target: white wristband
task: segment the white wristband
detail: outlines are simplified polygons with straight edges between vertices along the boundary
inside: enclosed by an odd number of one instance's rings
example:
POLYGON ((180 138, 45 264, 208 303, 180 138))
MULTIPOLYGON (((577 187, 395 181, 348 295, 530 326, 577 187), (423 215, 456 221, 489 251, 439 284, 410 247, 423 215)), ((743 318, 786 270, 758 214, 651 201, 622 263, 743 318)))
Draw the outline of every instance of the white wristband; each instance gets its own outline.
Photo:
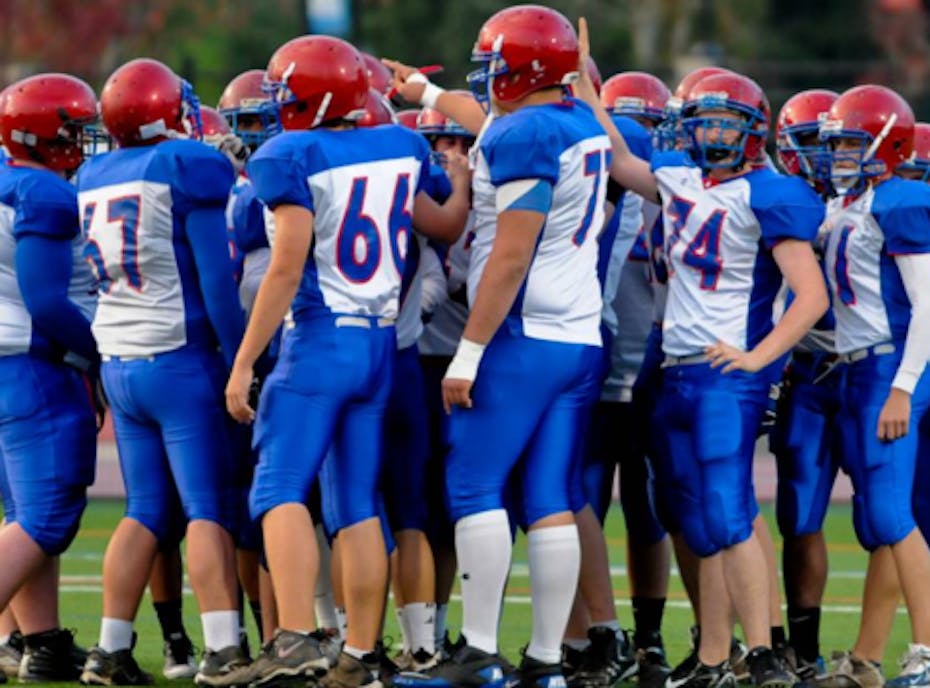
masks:
POLYGON ((424 107, 434 109, 438 98, 446 90, 429 81, 429 80, 422 72, 415 72, 406 79, 406 83, 418 83, 424 85, 424 91, 420 99, 420 104, 424 107))
POLYGON ((459 343, 457 350, 453 359, 450 363, 445 375, 444 379, 458 379, 474 381, 477 375, 478 370, 486 345, 479 344, 462 338, 459 343))

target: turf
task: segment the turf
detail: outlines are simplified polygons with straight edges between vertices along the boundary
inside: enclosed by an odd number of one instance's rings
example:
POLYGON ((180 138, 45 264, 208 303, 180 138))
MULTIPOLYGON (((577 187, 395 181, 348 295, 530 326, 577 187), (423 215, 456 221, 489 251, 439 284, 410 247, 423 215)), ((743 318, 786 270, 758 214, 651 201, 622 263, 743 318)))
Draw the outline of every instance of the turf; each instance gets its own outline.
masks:
MULTIPOLYGON (((98 500, 91 503, 86 513, 77 539, 63 559, 62 622, 76 631, 79 643, 91 646, 97 639, 101 609, 100 579, 102 555, 110 533, 122 512, 121 501, 98 500)), ((833 505, 826 526, 831 572, 826 594, 821 641, 824 654, 834 649, 846 649, 853 643, 859 619, 859 607, 866 557, 856 542, 851 523, 851 508, 847 505, 833 505)), ((529 583, 526 573, 525 543, 521 538, 514 551, 514 573, 511 577, 501 630, 502 650, 513 659, 528 641, 531 623, 531 607, 528 601, 529 583)), ((678 575, 673 575, 663 630, 669 655, 673 663, 685 655, 688 649, 688 628, 692 620, 678 575)), ((623 625, 632 626, 628 582, 624 573, 625 543, 624 527, 619 509, 613 508, 608 519, 607 532, 619 617, 623 625)), ((158 676, 161 684, 170 683, 161 679, 162 647, 159 629, 150 602, 147 598, 142 604, 136 626, 139 637, 136 654, 143 667, 158 676)), ((893 661, 905 650, 909 632, 906 613, 898 613, 884 664, 887 676, 896 674, 893 661)), ((188 594, 185 600, 185 620, 196 645, 201 637, 194 599, 188 594)), ((460 618, 460 606, 455 602, 450 613, 450 628, 457 628, 460 618)), ((389 611, 386 635, 399 638, 393 614, 389 611)), ((772 522, 772 508, 764 508, 764 514, 772 522)), ((253 649, 256 644, 253 626, 253 649)))

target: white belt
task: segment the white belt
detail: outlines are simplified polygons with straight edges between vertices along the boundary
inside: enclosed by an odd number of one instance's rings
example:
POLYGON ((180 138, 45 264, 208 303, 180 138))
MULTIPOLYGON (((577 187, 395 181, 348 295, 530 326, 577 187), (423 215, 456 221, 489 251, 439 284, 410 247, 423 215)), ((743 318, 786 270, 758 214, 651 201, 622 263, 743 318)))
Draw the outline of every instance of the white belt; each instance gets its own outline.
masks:
POLYGON ((155 355, 109 355, 103 354, 100 359, 104 362, 108 362, 112 361, 125 362, 141 360, 145 360, 150 362, 155 360, 155 355))
POLYGON ((394 326, 395 320, 391 318, 381 318, 375 319, 358 316, 343 315, 335 317, 335 323, 336 327, 355 327, 371 329, 373 327, 384 328, 394 326))
POLYGON ((892 343, 883 343, 855 350, 847 353, 840 354, 840 360, 845 363, 852 363, 860 361, 872 356, 878 356, 890 354, 896 352, 896 346, 892 343))

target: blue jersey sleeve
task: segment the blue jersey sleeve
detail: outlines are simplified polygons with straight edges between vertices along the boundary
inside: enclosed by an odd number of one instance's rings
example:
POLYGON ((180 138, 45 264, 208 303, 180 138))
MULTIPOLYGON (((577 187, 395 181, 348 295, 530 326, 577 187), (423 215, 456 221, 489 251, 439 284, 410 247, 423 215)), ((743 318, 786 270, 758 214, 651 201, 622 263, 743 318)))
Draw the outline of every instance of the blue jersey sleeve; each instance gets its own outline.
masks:
POLYGON ((611 119, 624 139, 631 153, 643 160, 650 161, 653 151, 651 132, 638 122, 630 117, 622 116, 612 116, 611 119))
POLYGON ((922 182, 905 180, 891 179, 876 187, 875 198, 872 205, 872 213, 882 231, 885 238, 885 250, 892 255, 900 255, 930 253, 930 186, 922 182))
POLYGON ((236 246, 243 255, 258 249, 268 247, 268 243, 264 217, 264 206, 255 194, 255 190, 253 184, 246 184, 238 189, 233 205, 232 218, 236 246))
POLYGON ((430 164, 422 188, 424 192, 439 204, 443 204, 452 195, 452 188, 450 180, 444 170, 439 166, 434 164, 430 164))
POLYGON ((825 206, 823 202, 805 181, 799 178, 780 175, 769 170, 760 170, 753 173, 751 179, 751 206, 760 226, 763 242, 769 250, 782 240, 790 239, 806 241, 813 241, 825 217, 825 206))
POLYGON ((314 203, 308 182, 308 160, 314 157, 319 157, 316 142, 302 135, 310 132, 285 133, 271 139, 261 146, 247 163, 247 172, 254 186, 257 197, 272 210, 281 205, 297 205, 314 212, 314 203))
POLYGON ((651 170, 654 172, 665 167, 689 167, 694 168, 696 166, 692 159, 686 153, 679 151, 654 151, 649 158, 651 170))
POLYGON ((23 175, 17 186, 16 201, 13 232, 17 239, 28 234, 44 236, 50 238, 71 240, 79 234, 79 212, 75 187, 46 170, 32 170, 30 174, 23 175))
POLYGON ((235 172, 227 157, 201 142, 184 140, 173 141, 163 149, 165 154, 169 156, 168 165, 174 200, 185 213, 194 208, 216 206, 225 207, 232 187, 235 181, 235 172))
POLYGON ((559 158, 561 153, 558 136, 551 126, 546 126, 547 120, 540 117, 511 115, 494 120, 480 146, 490 171, 490 182, 497 187, 512 181, 527 179, 541 179, 554 186, 558 180, 560 163, 559 158))

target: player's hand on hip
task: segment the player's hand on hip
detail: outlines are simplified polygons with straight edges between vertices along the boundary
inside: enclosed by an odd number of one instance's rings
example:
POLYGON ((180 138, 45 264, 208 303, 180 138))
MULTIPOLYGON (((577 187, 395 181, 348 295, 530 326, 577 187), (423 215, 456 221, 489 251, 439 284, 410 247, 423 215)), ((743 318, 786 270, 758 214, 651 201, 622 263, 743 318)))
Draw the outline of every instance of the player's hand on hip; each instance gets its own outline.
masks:
POLYGON ((229 413, 234 419, 241 423, 251 423, 255 416, 255 411, 249 404, 250 389, 254 375, 251 367, 240 367, 234 365, 225 390, 226 406, 229 413))
POLYGON ((380 61, 386 66, 393 71, 393 81, 392 85, 393 89, 407 101, 414 104, 419 104, 425 89, 425 84, 422 82, 409 82, 407 81, 411 75, 418 72, 416 68, 394 60, 384 58, 380 61))
POLYGON ((706 347, 705 352, 712 368, 722 367, 721 373, 725 374, 737 370, 749 372, 756 372, 763 367, 753 351, 744 351, 723 342, 717 342, 716 344, 706 347))
POLYGON ((442 392, 444 409, 447 414, 450 414, 453 406, 459 406, 467 409, 472 408, 471 391, 474 382, 470 380, 451 378, 444 378, 442 382, 442 392))
POLYGON ((892 387, 880 413, 878 420, 877 435, 880 440, 887 441, 894 441, 908 434, 911 411, 911 399, 910 394, 897 388, 892 387))

